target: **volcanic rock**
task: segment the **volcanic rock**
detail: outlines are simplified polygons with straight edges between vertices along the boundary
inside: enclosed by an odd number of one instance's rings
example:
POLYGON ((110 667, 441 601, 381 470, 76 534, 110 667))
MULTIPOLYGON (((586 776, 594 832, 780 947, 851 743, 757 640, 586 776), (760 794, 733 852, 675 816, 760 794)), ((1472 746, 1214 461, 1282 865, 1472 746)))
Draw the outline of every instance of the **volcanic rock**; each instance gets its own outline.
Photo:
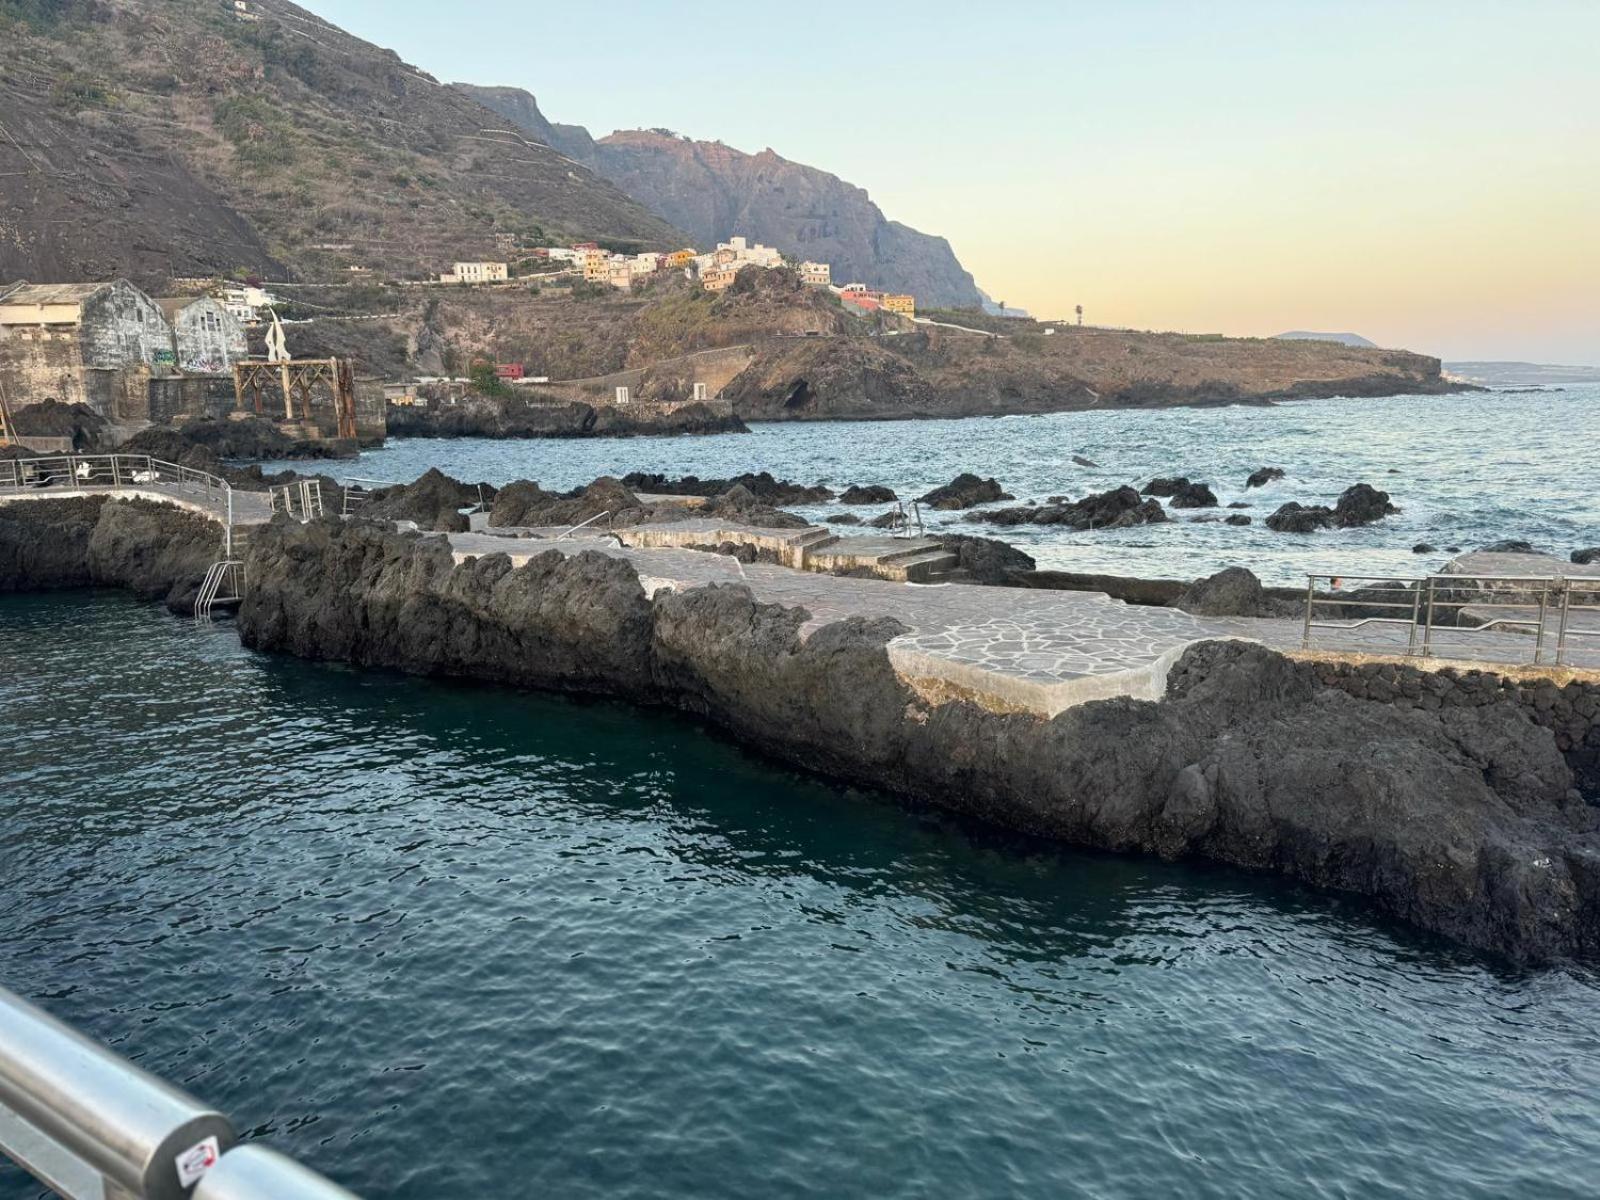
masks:
POLYGON ((967 519, 1005 526, 1025 524, 1064 525, 1076 530, 1099 528, 1123 528, 1150 523, 1166 522, 1169 518, 1158 501, 1144 498, 1129 485, 1102 493, 1094 494, 1074 503, 1058 505, 1032 505, 974 513, 967 519))
POLYGON ((1245 485, 1246 489, 1262 487, 1274 481, 1285 477, 1285 471, 1278 467, 1264 467, 1255 471, 1248 476, 1245 485))
POLYGON ((1173 508, 1192 508, 1215 507, 1219 504, 1217 498, 1207 484, 1191 481, 1186 477, 1153 478, 1141 491, 1145 495, 1168 497, 1173 508))
POLYGON ((1592 547, 1573 551, 1570 557, 1571 562, 1578 565, 1591 565, 1600 562, 1600 547, 1592 547))
POLYGON ((894 502, 898 498, 894 490, 886 486, 873 484, 874 485, 852 485, 839 495, 839 502, 848 505, 861 505, 894 502))
POLYGON ((919 503, 941 511, 955 511, 986 503, 1015 499, 1012 495, 1006 493, 995 478, 983 479, 974 474, 964 472, 955 477, 950 483, 934 489, 919 498, 919 503))

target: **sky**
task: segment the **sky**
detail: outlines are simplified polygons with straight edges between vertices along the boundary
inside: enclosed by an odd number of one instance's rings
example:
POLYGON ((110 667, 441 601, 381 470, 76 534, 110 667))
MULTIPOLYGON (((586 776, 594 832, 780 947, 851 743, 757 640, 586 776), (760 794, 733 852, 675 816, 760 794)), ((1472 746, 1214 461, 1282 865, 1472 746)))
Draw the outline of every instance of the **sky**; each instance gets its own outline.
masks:
POLYGON ((1326 2, 993 0, 989 3, 723 0, 485 0, 452 6, 418 0, 307 0, 313 11, 446 80, 527 87, 549 119, 585 125, 597 136, 619 128, 664 127, 752 152, 767 148, 865 187, 889 217, 944 237, 990 296, 1042 316, 1063 316, 1082 303, 1087 323, 1256 336, 1296 329, 1343 331, 1444 357, 1600 364, 1600 0, 1326 2))

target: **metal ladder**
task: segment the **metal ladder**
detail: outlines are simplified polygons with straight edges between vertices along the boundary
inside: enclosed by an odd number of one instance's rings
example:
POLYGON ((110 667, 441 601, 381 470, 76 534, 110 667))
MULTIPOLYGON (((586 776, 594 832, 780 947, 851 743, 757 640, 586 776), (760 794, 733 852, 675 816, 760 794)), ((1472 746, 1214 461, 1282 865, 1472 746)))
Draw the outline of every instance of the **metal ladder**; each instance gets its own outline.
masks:
POLYGON ((242 601, 246 580, 244 563, 236 559, 223 559, 211 565, 199 591, 195 606, 195 619, 202 621, 211 619, 214 608, 220 604, 234 604, 242 601))

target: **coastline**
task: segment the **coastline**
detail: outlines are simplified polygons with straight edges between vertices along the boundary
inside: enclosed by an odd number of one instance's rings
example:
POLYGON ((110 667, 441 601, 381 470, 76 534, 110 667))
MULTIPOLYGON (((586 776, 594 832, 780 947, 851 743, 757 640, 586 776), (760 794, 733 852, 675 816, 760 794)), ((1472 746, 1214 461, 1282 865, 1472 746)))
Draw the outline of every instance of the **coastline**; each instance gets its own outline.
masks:
MULTIPOLYGON (((907 627, 890 616, 813 622, 806 609, 757 601, 747 586, 723 583, 681 591, 651 586, 631 564, 590 551, 538 553, 518 568, 502 553, 456 561, 445 539, 332 519, 301 525, 282 519, 255 529, 244 557, 251 583, 237 622, 246 646, 313 659, 597 695, 680 709, 717 725, 746 745, 813 772, 1077 846, 1224 862, 1362 896, 1398 918, 1526 963, 1600 956, 1600 818, 1580 797, 1554 733, 1533 720, 1534 699, 1451 682, 1461 697, 1434 705, 1397 703, 1433 690, 1417 667, 1388 665, 1375 685, 1247 642, 1201 642, 1176 654, 1152 699, 1090 699, 1051 716, 1005 709, 959 687, 931 687, 901 674, 887 645, 907 627)), ((86 501, 37 501, 0 507, 0 589, 120 584, 159 598, 181 612, 205 545, 152 566, 151 547, 170 543, 173 508, 139 501, 102 501, 91 524, 86 501), (107 520, 127 530, 118 540, 100 530, 107 520)), ((1591 716, 1600 708, 1600 685, 1573 683, 1561 693, 1591 716)))

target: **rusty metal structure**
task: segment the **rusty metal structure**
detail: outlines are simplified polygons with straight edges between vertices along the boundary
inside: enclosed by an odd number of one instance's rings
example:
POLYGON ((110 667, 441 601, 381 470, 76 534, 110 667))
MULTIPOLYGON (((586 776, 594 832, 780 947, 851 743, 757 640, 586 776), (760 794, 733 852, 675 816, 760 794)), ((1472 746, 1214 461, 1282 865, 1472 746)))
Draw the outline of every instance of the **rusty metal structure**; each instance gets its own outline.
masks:
POLYGON ((248 407, 258 415, 267 415, 281 406, 284 422, 315 422, 319 409, 318 396, 325 397, 323 412, 331 410, 335 418, 336 437, 355 439, 356 434, 354 373, 348 360, 330 359, 294 359, 276 362, 254 360, 236 363, 233 368, 237 406, 241 412, 248 407))

